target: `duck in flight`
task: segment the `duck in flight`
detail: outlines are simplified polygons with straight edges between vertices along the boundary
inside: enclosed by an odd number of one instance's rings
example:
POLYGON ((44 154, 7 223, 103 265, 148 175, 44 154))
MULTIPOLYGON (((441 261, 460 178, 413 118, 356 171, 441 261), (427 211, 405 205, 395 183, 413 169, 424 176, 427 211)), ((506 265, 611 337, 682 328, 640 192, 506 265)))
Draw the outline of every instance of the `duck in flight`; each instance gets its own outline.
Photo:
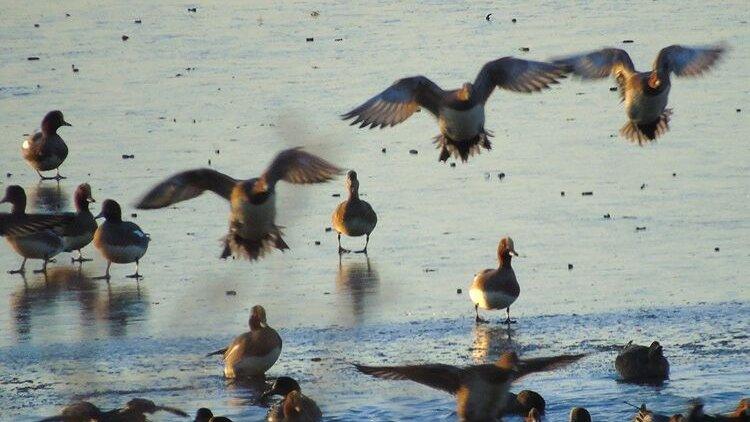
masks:
POLYGON ((485 129, 485 104, 496 87, 520 93, 529 93, 544 90, 565 77, 563 68, 549 63, 524 60, 511 57, 504 57, 487 63, 481 69, 473 83, 465 82, 461 88, 453 90, 444 90, 425 76, 416 76, 399 79, 385 90, 342 116, 343 120, 354 119, 351 124, 369 128, 393 126, 404 121, 420 108, 424 108, 437 118, 440 134, 433 140, 440 152, 439 161, 445 162, 452 155, 466 162, 470 156, 479 153, 482 149, 491 150, 491 132, 485 129))

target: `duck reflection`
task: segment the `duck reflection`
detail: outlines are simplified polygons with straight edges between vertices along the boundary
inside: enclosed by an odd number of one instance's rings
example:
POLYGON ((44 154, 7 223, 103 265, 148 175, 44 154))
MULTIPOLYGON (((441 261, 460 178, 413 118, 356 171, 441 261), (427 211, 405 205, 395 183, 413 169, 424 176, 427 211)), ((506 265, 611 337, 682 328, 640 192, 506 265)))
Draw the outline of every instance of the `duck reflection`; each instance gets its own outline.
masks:
POLYGON ((374 265, 372 265, 368 256, 365 261, 352 261, 344 263, 339 258, 339 270, 336 277, 336 285, 339 293, 339 297, 346 297, 348 304, 351 308, 352 323, 355 325, 362 323, 368 310, 379 291, 380 278, 374 265))
POLYGON ((483 324, 477 324, 474 328, 474 340, 472 350, 472 356, 475 363, 479 364, 497 360, 502 353, 510 351, 514 351, 518 349, 518 345, 512 338, 516 330, 511 329, 508 325, 502 325, 494 326, 483 324))
POLYGON ((43 331, 49 325, 50 319, 62 319, 72 322, 71 315, 77 312, 80 316, 78 324, 79 335, 83 337, 97 337, 100 326, 106 328, 110 336, 124 336, 128 321, 143 317, 147 310, 147 300, 139 286, 130 283, 114 288, 110 286, 105 287, 93 281, 83 269, 70 267, 55 267, 49 269, 47 276, 40 275, 28 280, 24 278, 23 286, 11 296, 10 308, 13 315, 13 324, 18 341, 29 341, 35 330, 43 331))
POLYGON ((232 396, 228 402, 231 406, 244 408, 250 405, 264 405, 260 399, 263 394, 273 382, 273 379, 266 378, 264 374, 263 376, 228 379, 225 379, 227 390, 232 391, 232 396))
POLYGON ((69 196, 59 183, 48 184, 40 181, 37 185, 33 186, 28 189, 28 195, 30 199, 29 205, 35 210, 42 212, 60 212, 68 210, 69 204, 69 196))

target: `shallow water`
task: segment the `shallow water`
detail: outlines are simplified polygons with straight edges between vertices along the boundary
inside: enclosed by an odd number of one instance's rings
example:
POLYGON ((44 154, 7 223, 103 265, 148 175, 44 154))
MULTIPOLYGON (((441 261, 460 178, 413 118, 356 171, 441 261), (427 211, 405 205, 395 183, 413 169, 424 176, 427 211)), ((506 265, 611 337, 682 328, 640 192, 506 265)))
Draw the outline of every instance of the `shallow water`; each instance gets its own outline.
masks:
MULTIPOLYGON (((202 357, 245 329, 250 306, 261 302, 284 340, 284 351, 268 376, 292 375, 332 420, 455 419, 452 397, 409 382, 380 381, 356 373, 348 363, 442 362, 460 365, 490 361, 511 347, 525 356, 585 352, 591 355, 567 369, 525 378, 513 388, 538 390, 547 399, 549 420, 564 420, 571 406, 586 406, 597 420, 624 420, 634 412, 623 400, 669 412, 682 410, 688 398, 703 396, 709 410, 726 411, 750 393, 745 366, 750 356, 748 266, 750 240, 748 120, 749 8, 743 1, 704 6, 703 2, 612 4, 586 2, 565 8, 553 2, 532 6, 520 2, 459 5, 442 0, 413 5, 385 2, 356 5, 334 1, 285 4, 233 1, 211 4, 139 1, 101 5, 78 0, 56 4, 6 5, 0 17, 0 129, 5 139, 0 157, 3 185, 15 183, 26 187, 31 207, 43 210, 70 209, 76 184, 90 182, 96 199, 117 198, 130 216, 134 200, 153 183, 174 171, 207 165, 236 177, 256 177, 278 149, 301 144, 360 174, 361 191, 380 214, 367 259, 359 254, 337 258, 335 234, 325 231, 344 182, 301 187, 279 184, 279 221, 293 250, 253 263, 219 260, 219 239, 226 230, 226 203, 211 194, 163 211, 138 211, 134 220, 154 239, 140 268, 146 277, 138 283, 123 277, 132 267, 115 265, 111 284, 86 279, 104 272, 105 263, 98 257, 79 274, 61 254, 48 276, 0 276, 0 405, 4 417, 24 421, 52 414, 71 399, 88 399, 107 409, 140 395, 193 412, 202 405, 238 420, 260 420, 266 409, 255 405, 255 387, 224 382, 218 360, 202 357), (734 49, 705 79, 675 79, 669 104, 675 109, 670 132, 657 144, 639 149, 616 137, 624 117, 611 81, 587 84, 569 80, 546 93, 529 96, 496 91, 487 108, 487 128, 495 132, 494 149, 454 168, 439 164, 430 140, 438 131, 431 118, 419 114, 398 127, 370 132, 349 127, 336 117, 403 76, 424 73, 447 89, 471 78, 484 61, 507 54, 538 59, 622 42, 640 69, 647 67, 660 47, 673 43, 703 44, 725 39, 734 49), (499 313, 485 313, 496 323, 476 328, 466 288, 475 272, 494 265, 498 239, 510 233, 522 257, 513 262, 523 291, 511 310, 518 322, 509 338, 499 313), (60 130, 72 153, 60 170, 68 180, 42 183, 20 158, 20 142, 52 108, 61 108, 74 127, 60 130), (672 366, 672 379, 659 388, 617 383, 613 365, 618 346, 632 339, 642 344, 659 339, 672 366)), ((4 245, 0 250, 0 269, 13 268, 21 261, 4 245)), ((346 246, 359 247, 363 239, 345 239, 346 246)))

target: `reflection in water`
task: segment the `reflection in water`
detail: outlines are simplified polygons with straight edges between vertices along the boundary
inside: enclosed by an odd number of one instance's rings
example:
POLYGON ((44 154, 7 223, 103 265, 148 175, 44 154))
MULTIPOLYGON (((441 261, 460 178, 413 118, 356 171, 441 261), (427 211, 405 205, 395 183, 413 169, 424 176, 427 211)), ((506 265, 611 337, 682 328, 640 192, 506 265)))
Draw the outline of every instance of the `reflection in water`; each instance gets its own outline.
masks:
POLYGON ((45 331, 50 325, 50 319, 57 320, 72 321, 71 314, 76 311, 79 313, 79 334, 88 337, 96 337, 99 325, 106 327, 109 336, 124 336, 129 321, 135 318, 144 316, 147 310, 147 300, 137 283, 126 283, 113 287, 92 281, 82 269, 70 267, 51 267, 46 277, 39 275, 29 282, 25 279, 22 287, 11 296, 11 308, 17 341, 28 341, 35 330, 45 331))
POLYGON ((339 292, 348 293, 348 301, 352 311, 350 315, 354 317, 354 325, 361 323, 368 307, 368 302, 375 298, 378 292, 380 279, 375 266, 371 264, 369 257, 365 256, 367 261, 353 261, 342 264, 341 256, 339 260, 339 270, 336 279, 336 285, 339 292))
POLYGON ((512 338, 514 331, 508 325, 499 325, 495 326, 487 324, 477 324, 474 329, 474 341, 472 349, 472 357, 476 363, 484 363, 496 360, 504 352, 518 349, 517 345, 512 338))
POLYGON ((31 209, 42 212, 59 212, 68 210, 69 202, 69 196, 66 191, 61 187, 60 183, 47 183, 40 181, 37 185, 28 189, 27 194, 29 198, 29 205, 31 209))
POLYGON ((270 388, 274 380, 268 379, 264 376, 259 377, 245 378, 225 379, 227 390, 232 391, 232 396, 229 401, 229 404, 235 407, 243 408, 247 406, 254 405, 264 406, 268 404, 260 402, 260 397, 264 392, 270 388))

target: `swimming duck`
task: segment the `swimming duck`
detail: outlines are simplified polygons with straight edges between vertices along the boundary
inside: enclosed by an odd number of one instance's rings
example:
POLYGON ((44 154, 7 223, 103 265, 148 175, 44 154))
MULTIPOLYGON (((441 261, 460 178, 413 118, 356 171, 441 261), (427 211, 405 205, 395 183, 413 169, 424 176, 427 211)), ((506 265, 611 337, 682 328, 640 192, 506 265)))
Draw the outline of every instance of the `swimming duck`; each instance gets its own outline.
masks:
POLYGON ((699 47, 672 45, 662 49, 656 57, 652 70, 644 72, 635 71, 633 62, 626 51, 614 48, 607 48, 589 53, 559 59, 554 62, 584 79, 598 79, 613 75, 618 83, 621 99, 624 103, 628 121, 620 130, 620 134, 627 139, 640 145, 652 141, 668 131, 672 110, 667 108, 669 91, 671 87, 670 74, 674 73, 677 77, 702 75, 721 57, 725 50, 725 46, 699 47))
POLYGON ((267 419, 270 422, 316 422, 322 420, 322 412, 314 401, 302 393, 299 385, 296 380, 286 376, 277 378, 271 389, 263 393, 260 399, 264 399, 274 395, 280 395, 284 397, 282 401, 276 405, 269 411, 267 419))
POLYGON ((91 192, 91 187, 87 182, 78 186, 74 194, 74 200, 76 209, 76 213, 70 213, 72 221, 61 229, 58 233, 62 238, 64 246, 63 250, 66 252, 78 251, 78 258, 71 258, 71 262, 78 262, 91 261, 91 259, 83 258, 81 250, 91 242, 98 227, 93 215, 89 209, 89 204, 95 202, 91 192))
POLYGON ((0 203, 12 203, 11 213, 0 213, 0 235, 6 236, 6 240, 15 251, 24 258, 19 269, 8 271, 9 274, 25 273, 25 264, 28 259, 38 259, 43 260, 43 267, 34 273, 46 273, 46 268, 49 261, 63 250, 63 240, 50 229, 56 226, 66 225, 71 220, 68 216, 60 214, 26 214, 26 195, 24 189, 17 185, 11 185, 6 188, 6 192, 0 203))
POLYGON ((26 140, 22 143, 22 153, 23 157, 37 172, 42 180, 48 180, 52 179, 56 180, 65 179, 59 172, 59 167, 64 161, 68 154, 68 149, 66 144, 61 137, 57 134, 57 130, 63 126, 73 126, 64 120, 63 113, 57 109, 46 114, 41 123, 41 131, 33 134, 26 140), (55 177, 46 177, 41 174, 41 171, 54 170, 58 171, 55 177))
POLYGON ((532 409, 536 409, 539 414, 544 414, 546 407, 546 402, 540 394, 534 391, 528 390, 521 390, 518 394, 510 393, 505 410, 505 414, 511 414, 523 416, 527 416, 532 409))
POLYGON ((398 366, 369 366, 354 364, 359 371, 379 378, 395 380, 410 380, 457 395, 457 412, 460 419, 466 421, 478 421, 493 420, 506 409, 510 386, 513 381, 531 373, 549 370, 564 366, 582 358, 584 354, 546 357, 520 360, 515 352, 506 352, 493 364, 474 365, 462 368, 443 364, 429 364, 398 366))
POLYGON ((233 422, 229 418, 222 416, 214 416, 210 409, 206 408, 200 408, 197 412, 195 417, 194 422, 233 422))
POLYGON ((39 422, 51 422, 55 421, 70 422, 79 422, 102 421, 102 416, 105 414, 99 408, 90 402, 82 401, 78 401, 63 408, 61 414, 43 419, 39 422))
POLYGON ((283 239, 280 227, 275 224, 276 207, 275 184, 281 180, 297 184, 305 184, 326 182, 341 172, 339 168, 321 158, 297 148, 292 148, 280 152, 260 177, 244 180, 238 180, 211 169, 198 169, 185 171, 172 176, 152 188, 136 206, 141 209, 149 209, 162 208, 179 202, 197 197, 207 190, 214 192, 230 202, 231 209, 228 235, 224 239, 224 248, 220 258, 225 258, 231 255, 242 256, 250 260, 256 260, 272 248, 282 250, 290 249, 283 239))
POLYGON ((161 405, 156 405, 152 400, 141 398, 134 398, 126 403, 126 407, 109 412, 103 420, 105 422, 147 422, 145 414, 152 414, 160 411, 164 411, 182 417, 188 417, 188 414, 177 408, 161 405))
POLYGON ((580 407, 575 407, 571 409, 569 417, 569 422, 592 422, 591 416, 587 409, 580 407))
POLYGON ((237 336, 228 347, 211 353, 206 356, 222 354, 225 363, 224 372, 226 378, 262 376, 277 360, 282 350, 282 340, 278 333, 267 324, 265 308, 256 304, 252 309, 249 321, 250 331, 237 336))
POLYGON ((659 382, 669 378, 669 364, 663 353, 663 349, 659 342, 655 341, 648 347, 640 345, 634 344, 631 340, 617 356, 615 362, 616 369, 624 381, 649 382, 659 382))
POLYGON ((547 88, 565 76, 562 68, 548 63, 524 60, 511 57, 504 57, 484 64, 473 84, 466 82, 460 89, 445 91, 432 81, 424 76, 409 77, 398 80, 385 90, 342 116, 344 120, 355 118, 350 125, 360 124, 361 128, 369 126, 370 128, 392 126, 402 122, 422 107, 426 109, 437 118, 440 134, 435 138, 434 142, 440 150, 439 161, 445 162, 451 155, 459 157, 465 162, 472 155, 480 152, 482 148, 490 151, 491 145, 489 138, 493 135, 484 128, 485 118, 484 105, 496 87, 523 93, 529 93, 547 88))
POLYGON ((355 252, 358 253, 367 253, 367 247, 369 243, 369 238, 377 223, 377 215, 369 203, 359 198, 359 183, 357 178, 357 174, 354 170, 350 170, 347 174, 346 184, 349 192, 349 198, 338 205, 332 216, 332 224, 338 235, 339 254, 351 251, 341 247, 341 233, 353 237, 366 236, 366 243, 363 249, 355 252))
POLYGON ((110 267, 113 262, 119 264, 136 263, 136 272, 125 277, 138 279, 142 277, 139 273, 139 260, 146 252, 151 238, 142 231, 140 227, 134 223, 122 220, 121 206, 114 200, 108 199, 103 202, 101 213, 94 218, 105 218, 105 222, 96 229, 93 240, 94 245, 108 262, 105 275, 94 279, 110 279, 110 267))
POLYGON ((510 319, 509 309, 511 304, 515 302, 520 293, 520 288, 511 264, 512 256, 519 256, 514 248, 513 240, 509 237, 505 237, 500 240, 498 248, 499 267, 495 269, 486 269, 476 275, 469 291, 471 299, 475 305, 476 323, 484 323, 488 321, 481 318, 478 313, 479 307, 486 309, 506 309, 507 316, 505 323, 509 324, 516 322, 510 319))

